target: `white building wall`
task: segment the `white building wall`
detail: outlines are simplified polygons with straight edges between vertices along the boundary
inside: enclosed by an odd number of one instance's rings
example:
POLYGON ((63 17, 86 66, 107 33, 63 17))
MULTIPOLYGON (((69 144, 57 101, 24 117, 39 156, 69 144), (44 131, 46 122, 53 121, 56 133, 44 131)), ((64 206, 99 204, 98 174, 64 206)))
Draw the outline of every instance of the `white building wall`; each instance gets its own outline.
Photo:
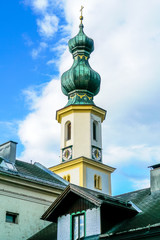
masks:
POLYGON ((88 236, 100 234, 101 230, 100 219, 100 208, 95 208, 91 209, 90 211, 90 209, 86 211, 86 236, 88 236))
POLYGON ((58 225, 57 236, 57 240, 70 240, 70 215, 68 214, 69 215, 62 216, 58 218, 58 225))
POLYGON ((75 169, 71 169, 67 171, 65 171, 62 173, 58 173, 58 175, 62 177, 63 179, 63 177, 68 175, 69 173, 70 177, 70 182, 77 185, 80 185, 79 178, 80 180, 80 169, 78 168, 73 168, 75 169))
MULTIPOLYGON (((90 113, 73 113, 63 117, 61 123, 61 149, 72 145, 73 146, 72 151, 72 157, 73 159, 76 158, 83 156, 90 158, 91 158, 91 145, 90 126, 90 113), (66 124, 69 120, 71 123, 71 138, 70 140, 66 140, 66 132, 65 128, 66 124)), ((62 158, 62 149, 61 151, 61 160, 62 158)))
POLYGON ((62 149, 69 146, 73 145, 72 152, 72 158, 74 159, 83 156, 88 158, 92 158, 92 145, 101 149, 102 148, 102 144, 101 123, 101 119, 99 116, 95 115, 90 112, 74 112, 64 117, 63 116, 61 123, 61 160, 62 158, 62 149), (66 140, 66 124, 69 120, 71 123, 71 138, 70 140, 66 140), (96 121, 97 125, 97 140, 93 140, 93 122, 96 121))
POLYGON ((89 158, 91 158, 91 140, 90 127, 91 129, 90 122, 90 113, 88 112, 84 113, 74 113, 74 143, 73 154, 73 158, 77 158, 83 156, 89 158))
POLYGON ((44 221, 40 219, 42 215, 56 198, 52 196, 54 195, 49 196, 49 194, 43 194, 35 190, 29 191, 29 189, 21 188, 11 185, 6 185, 1 183, 0 186, 0 240, 25 240, 27 239, 48 225, 51 222, 44 221), (6 222, 6 212, 17 213, 18 215, 18 224, 6 222))
POLYGON ((86 167, 86 187, 90 189, 98 191, 106 194, 110 194, 109 181, 109 175, 106 173, 104 173, 100 171, 86 167), (94 176, 95 174, 101 177, 102 183, 102 190, 95 189, 94 186, 94 176))
MULTIPOLYGON (((69 114, 71 115, 64 116, 62 119, 61 124, 61 148, 62 148, 69 147, 67 146, 73 145, 74 140, 73 129, 72 130, 74 123, 74 121, 73 114, 69 114), (65 134, 66 134, 65 128, 65 124, 69 121, 71 122, 71 140, 68 140, 67 142, 66 138, 65 134)), ((61 160, 62 158, 62 152, 61 154, 61 160)))
MULTIPOLYGON (((77 158, 83 156, 88 158, 92 158, 92 145, 93 145, 100 148, 102 147, 101 124, 101 118, 89 112, 80 113, 76 112, 75 112, 63 117, 61 123, 61 149, 72 145, 73 146, 72 151, 72 159, 77 158), (66 140, 65 132, 65 126, 68 121, 72 122, 71 123, 71 140, 66 140), (97 141, 93 140, 93 121, 97 121, 97 141)), ((61 152, 61 160, 62 158, 62 150, 61 152)))

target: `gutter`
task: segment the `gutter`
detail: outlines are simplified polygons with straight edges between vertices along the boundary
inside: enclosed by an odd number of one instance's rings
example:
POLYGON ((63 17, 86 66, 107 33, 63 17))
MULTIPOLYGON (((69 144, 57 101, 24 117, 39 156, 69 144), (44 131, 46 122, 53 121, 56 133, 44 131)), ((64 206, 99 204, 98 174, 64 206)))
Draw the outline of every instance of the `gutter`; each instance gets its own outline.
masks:
POLYGON ((160 236, 160 223, 156 223, 156 224, 149 225, 142 227, 134 228, 127 231, 125 231, 114 233, 110 233, 102 234, 100 235, 100 239, 115 239, 120 240, 118 239, 125 240, 140 239, 140 240, 147 237, 152 236, 160 236))
POLYGON ((26 176, 21 173, 13 173, 9 172, 9 174, 7 170, 7 172, 3 171, 1 171, 0 174, 1 175, 12 177, 16 179, 17 178, 21 180, 27 181, 33 183, 35 183, 41 185, 52 187, 62 190, 64 190, 66 186, 64 186, 54 183, 53 185, 51 182, 43 180, 29 176, 26 176))

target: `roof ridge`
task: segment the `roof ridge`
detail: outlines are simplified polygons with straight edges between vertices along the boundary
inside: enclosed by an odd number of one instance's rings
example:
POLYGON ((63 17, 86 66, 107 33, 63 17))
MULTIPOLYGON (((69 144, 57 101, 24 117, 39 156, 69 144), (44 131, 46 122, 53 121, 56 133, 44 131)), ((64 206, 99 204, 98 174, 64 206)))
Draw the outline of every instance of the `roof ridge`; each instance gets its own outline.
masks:
POLYGON ((114 198, 122 196, 127 195, 132 193, 141 192, 139 191, 149 190, 151 188, 149 187, 147 188, 139 189, 137 190, 125 193, 113 196, 114 197, 116 197, 114 198))
POLYGON ((21 162, 29 165, 33 165, 35 164, 25 161, 21 161, 23 160, 16 159, 16 162, 21 162))
POLYGON ((34 165, 40 169, 44 171, 46 171, 44 172, 55 178, 59 181, 63 183, 67 186, 69 183, 69 182, 64 179, 50 170, 40 163, 39 162, 35 162, 34 165))

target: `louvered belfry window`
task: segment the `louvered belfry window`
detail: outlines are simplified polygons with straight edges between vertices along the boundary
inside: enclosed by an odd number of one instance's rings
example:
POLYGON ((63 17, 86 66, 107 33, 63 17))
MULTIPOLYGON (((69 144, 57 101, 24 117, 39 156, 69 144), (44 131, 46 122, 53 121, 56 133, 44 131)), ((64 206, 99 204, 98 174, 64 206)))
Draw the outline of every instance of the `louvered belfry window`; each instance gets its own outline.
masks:
POLYGON ((93 140, 97 140, 97 125, 95 121, 93 123, 93 140))

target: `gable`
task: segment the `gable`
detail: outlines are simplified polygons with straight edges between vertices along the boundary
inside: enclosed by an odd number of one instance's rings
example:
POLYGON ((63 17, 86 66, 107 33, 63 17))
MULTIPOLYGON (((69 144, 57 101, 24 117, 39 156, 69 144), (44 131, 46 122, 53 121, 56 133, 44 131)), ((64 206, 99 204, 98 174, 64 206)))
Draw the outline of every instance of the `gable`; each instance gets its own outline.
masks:
POLYGON ((46 220, 54 222, 56 222, 58 217, 65 215, 74 213, 79 211, 80 212, 84 210, 91 209, 96 207, 96 205, 84 198, 78 195, 73 192, 69 192, 63 201, 61 201, 60 205, 53 211, 51 213, 47 219, 46 220))

